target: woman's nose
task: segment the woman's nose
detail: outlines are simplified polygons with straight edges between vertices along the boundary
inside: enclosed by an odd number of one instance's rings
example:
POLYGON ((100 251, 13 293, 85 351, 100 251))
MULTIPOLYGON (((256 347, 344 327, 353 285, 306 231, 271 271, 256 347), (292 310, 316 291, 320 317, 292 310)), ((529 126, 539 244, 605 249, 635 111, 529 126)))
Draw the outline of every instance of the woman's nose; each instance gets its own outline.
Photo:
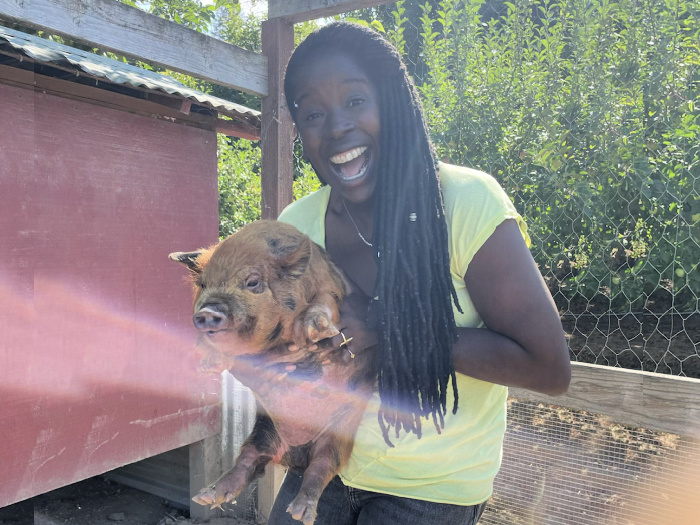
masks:
POLYGON ((341 109, 330 111, 327 121, 328 130, 331 136, 336 139, 341 138, 348 132, 355 128, 355 122, 341 109))

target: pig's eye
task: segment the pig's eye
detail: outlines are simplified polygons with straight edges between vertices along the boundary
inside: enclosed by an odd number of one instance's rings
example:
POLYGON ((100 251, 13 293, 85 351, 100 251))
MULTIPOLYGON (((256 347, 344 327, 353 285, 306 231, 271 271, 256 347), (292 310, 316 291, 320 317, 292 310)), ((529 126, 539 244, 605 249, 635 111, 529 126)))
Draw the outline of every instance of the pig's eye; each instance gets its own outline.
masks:
POLYGON ((248 290, 254 293, 261 293, 263 290, 263 281, 259 275, 250 275, 247 279, 245 285, 248 290))

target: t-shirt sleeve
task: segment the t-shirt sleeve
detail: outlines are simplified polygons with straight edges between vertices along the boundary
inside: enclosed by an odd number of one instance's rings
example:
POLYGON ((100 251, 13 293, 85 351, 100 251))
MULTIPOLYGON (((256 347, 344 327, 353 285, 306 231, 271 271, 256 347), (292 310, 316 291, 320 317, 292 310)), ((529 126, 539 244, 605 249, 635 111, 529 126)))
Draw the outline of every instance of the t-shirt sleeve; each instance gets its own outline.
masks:
POLYGON ((529 247, 530 241, 525 222, 515 208, 511 200, 495 179, 490 175, 474 170, 449 166, 446 171, 442 165, 441 176, 446 215, 448 222, 449 245, 451 261, 451 270, 458 278, 463 278, 473 257, 502 222, 511 218, 517 222, 524 239, 529 247))
POLYGON ((308 236, 319 245, 324 246, 325 242, 324 223, 324 217, 330 190, 329 186, 325 186, 315 192, 304 197, 288 205, 281 213, 277 220, 292 225, 308 236))

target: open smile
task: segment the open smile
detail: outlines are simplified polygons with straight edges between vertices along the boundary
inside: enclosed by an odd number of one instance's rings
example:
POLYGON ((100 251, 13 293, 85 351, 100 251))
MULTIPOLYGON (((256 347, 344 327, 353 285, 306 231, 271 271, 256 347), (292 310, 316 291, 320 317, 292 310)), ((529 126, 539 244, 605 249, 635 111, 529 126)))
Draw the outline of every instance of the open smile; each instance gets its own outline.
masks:
POLYGON ((333 156, 330 159, 333 168, 339 177, 345 181, 352 181, 363 177, 366 173, 371 157, 371 150, 365 146, 361 146, 333 156))

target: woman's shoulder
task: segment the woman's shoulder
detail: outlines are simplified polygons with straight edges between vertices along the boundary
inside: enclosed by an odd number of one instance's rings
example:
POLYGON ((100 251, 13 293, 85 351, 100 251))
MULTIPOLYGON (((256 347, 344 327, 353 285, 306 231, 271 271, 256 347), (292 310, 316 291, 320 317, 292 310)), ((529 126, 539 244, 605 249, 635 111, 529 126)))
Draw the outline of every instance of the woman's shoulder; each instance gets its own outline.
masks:
POLYGON ((448 164, 440 162, 439 167, 439 173, 445 207, 483 204, 493 201, 509 200, 499 182, 491 175, 482 171, 470 168, 448 164))
POLYGON ((438 165, 441 184, 444 189, 456 191, 467 189, 475 189, 482 187, 487 190, 493 187, 500 188, 498 181, 491 175, 485 172, 476 169, 440 162, 438 165))
POLYGON ((290 223, 305 222, 312 218, 317 217, 319 213, 325 212, 330 192, 330 186, 324 186, 319 189, 293 202, 286 207, 279 216, 278 220, 290 223))

